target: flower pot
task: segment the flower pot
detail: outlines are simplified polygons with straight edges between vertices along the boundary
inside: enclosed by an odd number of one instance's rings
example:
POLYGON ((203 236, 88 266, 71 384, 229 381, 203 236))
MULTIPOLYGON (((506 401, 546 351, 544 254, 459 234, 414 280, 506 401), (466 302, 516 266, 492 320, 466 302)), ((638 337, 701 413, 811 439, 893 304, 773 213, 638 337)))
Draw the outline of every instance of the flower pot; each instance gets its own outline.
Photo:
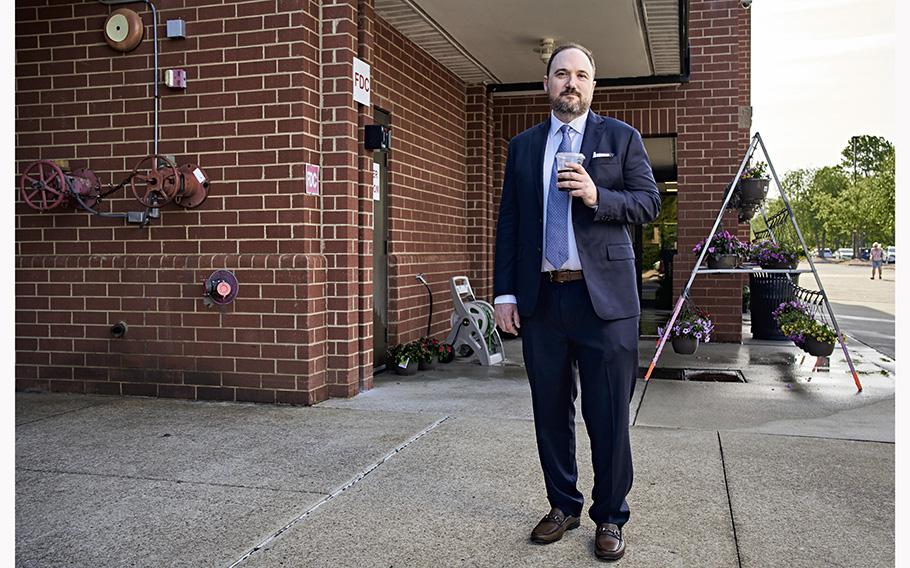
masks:
POLYGON ((754 215, 757 209, 757 205, 742 205, 739 207, 738 222, 744 223, 750 221, 754 215))
POLYGON ((735 254, 713 254, 708 256, 708 269, 732 269, 737 267, 739 256, 735 254))
POLYGON ((446 364, 450 363, 454 360, 455 356, 454 349, 446 352, 439 356, 438 360, 442 363, 446 363, 446 364))
POLYGON ((811 336, 805 336, 805 349, 810 355, 818 357, 825 356, 830 356, 833 352, 835 344, 834 342, 830 343, 824 343, 811 336))
POLYGON ((689 336, 674 336, 672 339, 672 345, 675 352, 684 355, 689 355, 695 353, 697 349, 699 341, 695 337, 689 336))
POLYGON ((738 184, 738 188, 740 195, 740 201, 742 205, 758 204, 764 199, 767 193, 770 179, 741 179, 738 184))
POLYGON ((418 364, 418 369, 421 370, 427 370, 435 368, 436 364, 435 360, 431 359, 430 361, 426 362, 421 360, 418 364))
POLYGON ((394 363, 394 367, 396 374, 401 375, 415 375, 418 369, 418 360, 411 359, 408 363, 406 367, 402 367, 399 363, 394 363))

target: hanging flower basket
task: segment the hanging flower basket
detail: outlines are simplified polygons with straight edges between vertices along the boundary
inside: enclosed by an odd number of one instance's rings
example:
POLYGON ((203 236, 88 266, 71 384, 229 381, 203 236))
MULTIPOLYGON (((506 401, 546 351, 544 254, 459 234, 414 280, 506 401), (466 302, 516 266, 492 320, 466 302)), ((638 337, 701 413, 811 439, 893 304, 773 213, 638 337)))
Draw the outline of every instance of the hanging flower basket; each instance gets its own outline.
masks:
POLYGON ((672 340, 672 345, 674 350, 677 354, 688 355, 694 354, 698 347, 699 341, 695 337, 689 336, 675 336, 672 340))
POLYGON ((755 164, 747 166, 741 175, 737 185, 741 206, 757 205, 763 201, 767 194, 770 180, 767 173, 767 164, 763 162, 756 162, 755 164))
POLYGON ((826 356, 830 356, 833 352, 835 346, 835 342, 827 343, 818 340, 812 336, 806 336, 804 342, 804 348, 810 355, 818 357, 826 356))
POLYGON ((747 206, 751 204, 758 204, 766 197, 769 186, 770 179, 756 178, 751 179, 739 179, 738 187, 740 194, 740 200, 742 205, 747 206))
POLYGON ((700 308, 687 306, 685 310, 680 313, 672 328, 667 330, 658 326, 658 335, 663 336, 667 332, 670 336, 675 353, 687 355, 695 353, 700 342, 708 343, 714 328, 710 315, 700 308))

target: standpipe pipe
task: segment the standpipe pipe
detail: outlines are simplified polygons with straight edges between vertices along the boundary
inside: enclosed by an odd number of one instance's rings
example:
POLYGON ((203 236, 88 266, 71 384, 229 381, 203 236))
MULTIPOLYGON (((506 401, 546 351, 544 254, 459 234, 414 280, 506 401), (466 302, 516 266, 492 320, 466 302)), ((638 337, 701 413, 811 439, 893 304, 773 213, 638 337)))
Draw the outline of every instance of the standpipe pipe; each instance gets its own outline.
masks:
POLYGON ((424 284, 427 290, 429 297, 429 315, 428 319, 426 337, 429 338, 430 336, 433 311, 433 305, 432 292, 427 282, 422 273, 419 273, 414 277, 419 281, 424 284))

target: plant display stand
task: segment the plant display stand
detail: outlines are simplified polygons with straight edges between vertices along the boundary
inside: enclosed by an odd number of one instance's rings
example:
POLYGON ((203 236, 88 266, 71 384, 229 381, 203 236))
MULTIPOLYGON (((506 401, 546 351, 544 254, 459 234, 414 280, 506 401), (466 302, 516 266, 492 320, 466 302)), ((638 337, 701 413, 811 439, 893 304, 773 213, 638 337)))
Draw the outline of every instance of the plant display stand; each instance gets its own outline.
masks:
POLYGON ((454 276, 450 282, 454 311, 451 318, 452 328, 445 341, 453 346, 455 354, 461 353, 463 347, 468 347, 472 352, 472 357, 477 359, 480 364, 488 366, 504 362, 504 352, 501 339, 496 328, 493 307, 487 301, 477 300, 466 276, 454 276))
POLYGON ((774 182, 780 192, 785 208, 770 217, 766 216, 764 206, 761 204, 761 213, 767 229, 755 233, 756 238, 767 238, 776 242, 774 231, 789 221, 793 227, 811 269, 767 269, 746 266, 732 269, 710 269, 701 267, 709 247, 703 247, 693 269, 659 341, 656 351, 644 379, 649 380, 682 307, 687 300, 693 281, 698 274, 728 274, 785 275, 788 285, 794 296, 805 303, 813 317, 817 317, 833 325, 836 336, 852 374, 858 392, 862 392, 862 387, 822 283, 798 225, 787 196, 760 135, 757 131, 753 137, 733 180, 729 185, 713 226, 704 242, 710 242, 719 228, 724 211, 729 207, 735 193, 739 201, 739 194, 736 190, 742 174, 754 153, 759 147, 767 162, 774 182), (801 273, 812 273, 819 289, 815 291, 800 288, 792 277, 801 273))

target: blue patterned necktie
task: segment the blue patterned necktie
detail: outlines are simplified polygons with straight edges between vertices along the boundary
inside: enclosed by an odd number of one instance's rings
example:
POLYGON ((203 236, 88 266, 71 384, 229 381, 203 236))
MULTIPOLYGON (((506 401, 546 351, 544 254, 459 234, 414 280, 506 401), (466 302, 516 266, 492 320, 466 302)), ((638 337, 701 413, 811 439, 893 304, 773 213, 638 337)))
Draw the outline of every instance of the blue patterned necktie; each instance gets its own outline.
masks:
MULTIPOLYGON (((569 259, 568 244, 568 206, 570 199, 568 192, 560 191, 557 186, 558 176, 556 161, 554 157, 547 200, 546 243, 545 242, 546 258, 557 270, 569 259)), ((569 135, 569 125, 564 125, 560 128, 562 135, 562 140, 556 153, 571 151, 571 143, 569 135)))

